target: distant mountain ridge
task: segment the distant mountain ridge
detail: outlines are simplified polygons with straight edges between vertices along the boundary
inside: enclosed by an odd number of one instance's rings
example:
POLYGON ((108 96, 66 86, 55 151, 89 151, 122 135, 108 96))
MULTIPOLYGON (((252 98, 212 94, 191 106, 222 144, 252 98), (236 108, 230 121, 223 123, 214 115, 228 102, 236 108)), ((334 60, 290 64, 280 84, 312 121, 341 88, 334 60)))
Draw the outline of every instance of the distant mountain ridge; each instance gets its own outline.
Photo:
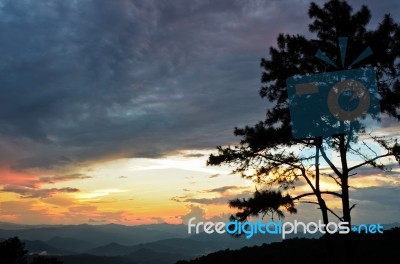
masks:
MULTIPOLYGON (((119 244, 130 245, 155 241, 162 239, 175 238, 183 238, 188 237, 186 225, 171 225, 165 226, 168 224, 152 225, 128 226, 112 224, 104 225, 89 225, 85 224, 79 225, 36 226, 16 225, 14 229, 11 229, 12 224, 5 223, 0 223, 0 237, 5 238, 17 236, 24 240, 34 240, 49 241, 54 238, 71 239, 75 239, 79 240, 82 247, 78 252, 83 252, 91 248, 97 247, 114 242, 119 244)), ((58 247, 63 243, 58 240, 58 247)), ((68 248, 70 251, 72 248, 68 248)))
POLYGON ((95 244, 90 242, 79 240, 81 239, 66 237, 61 237, 57 236, 45 241, 47 245, 48 244, 51 245, 56 248, 58 248, 71 252, 77 252, 82 253, 80 252, 85 252, 93 248, 95 248, 95 244))
MULTIPOLYGON (((5 238, 16 236, 23 240, 28 250, 33 253, 43 253, 56 256, 63 260, 65 264, 96 263, 103 264, 170 264, 180 260, 187 260, 197 258, 201 256, 222 250, 235 250, 248 247, 282 241, 279 235, 266 235, 258 234, 250 239, 240 238, 235 238, 227 234, 188 234, 186 225, 159 224, 135 226, 128 226, 112 224, 106 225, 44 225, 32 226, 7 223, 0 223, 0 238, 5 238)), ((400 227, 400 223, 395 223, 383 225, 385 229, 396 227, 400 227)), ((317 238, 320 235, 307 235, 299 234, 300 237, 317 238)), ((287 239, 297 237, 294 235, 290 235, 287 239)))

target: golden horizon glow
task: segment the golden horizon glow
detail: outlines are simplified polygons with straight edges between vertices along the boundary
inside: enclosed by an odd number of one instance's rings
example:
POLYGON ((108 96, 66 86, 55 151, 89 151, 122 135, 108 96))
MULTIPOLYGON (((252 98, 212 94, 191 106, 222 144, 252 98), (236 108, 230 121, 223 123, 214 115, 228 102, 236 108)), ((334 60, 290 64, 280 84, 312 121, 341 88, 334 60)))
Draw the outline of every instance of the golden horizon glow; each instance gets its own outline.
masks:
MULTIPOLYGON (((211 150, 201 151, 187 151, 157 159, 145 158, 129 158, 95 162, 76 167, 63 168, 59 171, 46 171, 32 170, 15 172, 3 169, 3 185, 12 190, 0 192, 0 221, 24 224, 80 224, 84 223, 99 224, 113 223, 129 225, 159 223, 163 222, 173 224, 182 224, 189 214, 194 214, 203 219, 226 219, 235 211, 228 206, 228 200, 245 195, 248 196, 257 189, 255 184, 236 175, 230 174, 230 168, 224 167, 206 167, 206 160, 211 150)), ((350 179, 351 188, 357 188, 376 187, 384 185, 399 185, 399 179, 378 174, 365 176, 358 176, 350 179)), ((340 191, 339 186, 331 179, 322 177, 320 185, 321 190, 340 191)), ((327 203, 333 210, 341 208, 341 201, 333 196, 325 195, 327 203)), ((311 191, 304 182, 290 192, 292 196, 311 191)), ((315 201, 315 197, 310 196, 310 201, 315 201)), ((259 191, 264 187, 258 186, 259 191)))

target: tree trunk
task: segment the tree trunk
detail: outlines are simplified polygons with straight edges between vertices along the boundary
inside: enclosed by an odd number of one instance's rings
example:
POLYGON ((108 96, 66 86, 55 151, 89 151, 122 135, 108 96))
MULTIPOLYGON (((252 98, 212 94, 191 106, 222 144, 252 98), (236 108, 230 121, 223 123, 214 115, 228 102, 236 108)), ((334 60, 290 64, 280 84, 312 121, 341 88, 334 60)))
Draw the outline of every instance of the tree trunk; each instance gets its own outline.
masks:
MULTIPOLYGON (((320 149, 322 146, 322 137, 318 137, 315 139, 316 151, 315 163, 316 171, 316 176, 315 182, 316 194, 321 211, 322 212, 323 222, 325 226, 329 223, 328 212, 326 204, 320 192, 320 176, 319 163, 320 149)), ((324 239, 326 244, 327 252, 328 263, 330 264, 334 264, 336 263, 333 246, 332 243, 332 236, 327 231, 325 235, 324 234, 324 239)))
MULTIPOLYGON (((329 233, 327 231, 323 237, 324 241, 325 240, 327 251, 328 254, 327 255, 328 263, 333 264, 337 263, 336 262, 336 259, 334 250, 332 242, 332 235, 329 233)), ((319 202, 321 209, 323 217, 323 221, 325 225, 325 226, 329 223, 328 216, 328 212, 327 207, 324 200, 321 198, 320 200, 319 198, 319 202)))
POLYGON ((348 222, 348 226, 350 229, 350 233, 343 235, 343 239, 345 259, 345 263, 348 264, 353 263, 352 241, 351 224, 350 206, 349 199, 348 171, 347 158, 347 152, 346 139, 345 135, 341 135, 339 139, 339 143, 340 155, 342 167, 342 174, 341 179, 342 187, 341 185, 342 193, 342 202, 343 218, 344 222, 348 222))

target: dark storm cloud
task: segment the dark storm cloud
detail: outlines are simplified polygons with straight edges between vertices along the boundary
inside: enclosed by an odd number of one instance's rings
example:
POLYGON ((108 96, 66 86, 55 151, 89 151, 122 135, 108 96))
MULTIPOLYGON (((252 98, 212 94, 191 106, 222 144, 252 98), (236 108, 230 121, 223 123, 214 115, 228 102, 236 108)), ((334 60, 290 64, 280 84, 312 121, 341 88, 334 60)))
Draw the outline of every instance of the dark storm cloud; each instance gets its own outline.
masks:
POLYGON ((7 162, 18 168, 74 163, 102 157, 155 157, 181 149, 192 148, 208 148, 232 142, 232 127, 252 124, 263 118, 267 104, 258 97, 259 80, 262 70, 258 67, 260 58, 267 55, 268 46, 273 45, 279 32, 306 33, 308 3, 301 1, 135 1, 126 0, 116 1, 99 0, 77 1, 9 1, 0 1, 0 47, 2 51, 0 62, 1 77, 0 82, 0 146, 8 146, 0 155, 3 163, 7 162))

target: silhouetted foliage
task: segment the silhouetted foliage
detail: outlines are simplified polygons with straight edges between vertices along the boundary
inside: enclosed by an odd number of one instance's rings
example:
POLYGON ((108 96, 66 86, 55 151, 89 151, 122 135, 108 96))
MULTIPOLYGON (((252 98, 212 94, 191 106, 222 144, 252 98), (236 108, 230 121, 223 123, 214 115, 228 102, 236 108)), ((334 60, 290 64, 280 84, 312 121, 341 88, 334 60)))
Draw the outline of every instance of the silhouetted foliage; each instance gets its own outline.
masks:
POLYGON ((280 208, 283 207, 290 213, 296 213, 297 210, 294 206, 293 199, 288 195, 282 196, 281 192, 263 191, 257 191, 254 193, 254 197, 247 199, 238 199, 230 201, 229 205, 243 211, 236 213, 236 218, 241 221, 245 221, 248 217, 253 216, 257 216, 262 213, 263 215, 274 212, 280 217, 284 217, 284 215, 280 208))
MULTIPOLYGON (((318 38, 309 40, 302 36, 298 35, 293 36, 280 34, 277 40, 278 48, 270 47, 270 59, 261 59, 261 65, 265 71, 262 77, 262 81, 265 85, 260 89, 260 95, 276 105, 267 111, 266 120, 257 124, 253 127, 236 128, 234 134, 241 137, 240 145, 233 147, 217 147, 219 155, 210 155, 208 165, 230 164, 235 168, 234 172, 241 173, 243 177, 255 180, 257 183, 270 185, 277 184, 284 190, 289 190, 301 178, 311 179, 315 177, 315 170, 311 171, 312 166, 306 167, 303 163, 312 160, 316 156, 300 157, 289 147, 303 148, 317 146, 323 151, 326 146, 339 152, 344 149, 343 157, 346 164, 348 153, 360 156, 364 161, 360 165, 349 168, 342 172, 328 159, 337 181, 347 180, 349 172, 361 166, 368 165, 381 169, 387 169, 383 164, 376 162, 380 157, 393 156, 398 160, 400 152, 397 141, 381 137, 370 137, 388 152, 383 155, 371 156, 351 148, 351 144, 360 139, 356 136, 350 139, 345 135, 336 135, 322 147, 320 138, 309 138, 297 140, 292 137, 290 123, 290 118, 287 99, 286 78, 297 74, 316 73, 337 70, 336 68, 317 59, 314 55, 319 47, 323 47, 325 53, 335 61, 340 61, 337 44, 337 38, 341 36, 350 36, 346 55, 351 61, 358 56, 361 50, 369 45, 374 52, 373 56, 364 60, 362 66, 371 65, 376 68, 380 95, 382 96, 381 105, 382 112, 400 120, 396 110, 400 104, 400 65, 396 60, 400 57, 400 26, 393 21, 390 15, 386 15, 376 30, 368 31, 366 27, 371 17, 369 9, 364 5, 358 12, 352 14, 352 8, 344 1, 333 0, 328 2, 321 8, 313 2, 310 7, 309 16, 315 20, 309 26, 310 31, 316 34, 318 38), (255 173, 247 174, 248 169, 254 169, 255 173)), ((331 174, 327 175, 320 175, 333 178, 331 174)), ((351 220, 344 217, 340 220, 351 220)), ((349 188, 345 184, 342 188, 349 188)), ((310 189, 319 187, 315 185, 310 189)))
MULTIPOLYGON (((188 261, 179 261, 175 264, 217 264, 226 263, 279 264, 325 264, 324 257, 327 253, 323 243, 321 243, 322 238, 317 239, 294 238, 296 239, 288 239, 278 243, 264 244, 262 246, 246 247, 239 250, 228 250, 220 251, 188 261)), ((400 228, 395 228, 380 234, 354 234, 353 243, 354 241, 354 252, 356 261, 351 264, 370 263, 397 263, 399 258, 398 253, 398 245, 400 242, 400 228)), ((332 238, 334 247, 338 250, 342 250, 344 246, 339 235, 334 235, 332 238)), ((338 263, 344 263, 345 259, 341 256, 338 256, 338 263)))
MULTIPOLYGON (((358 67, 375 67, 378 90, 381 97, 380 105, 382 113, 398 121, 400 117, 397 111, 400 105, 400 27, 389 14, 385 15, 375 30, 366 29, 371 17, 370 10, 364 5, 357 12, 353 12, 352 8, 346 1, 330 0, 321 7, 314 3, 310 4, 308 14, 312 21, 308 29, 317 37, 309 39, 300 35, 290 35, 280 34, 277 39, 277 47, 270 47, 268 58, 263 58, 260 65, 264 70, 261 81, 263 85, 260 91, 260 96, 267 99, 273 106, 267 111, 266 119, 251 127, 235 128, 234 134, 242 138, 239 145, 232 147, 218 146, 219 155, 210 155, 207 165, 219 165, 226 164, 234 167, 234 172, 254 181, 260 186, 267 187, 268 191, 263 195, 263 191, 256 191, 253 198, 246 200, 235 200, 229 204, 240 211, 234 217, 243 220, 248 216, 275 212, 283 218, 283 211, 276 202, 280 201, 282 207, 293 213, 295 202, 307 198, 312 198, 306 201, 317 204, 321 210, 324 223, 328 222, 328 211, 341 221, 351 223, 351 211, 355 205, 350 206, 349 193, 349 177, 357 174, 357 169, 366 166, 386 171, 391 169, 381 158, 393 158, 400 162, 400 148, 396 138, 379 137, 370 133, 355 134, 336 134, 329 138, 313 137, 298 139, 292 138, 286 79, 292 76, 334 71, 338 69, 316 58, 315 54, 320 47, 337 65, 341 65, 341 58, 338 43, 338 37, 348 37, 345 69, 353 62, 366 47, 371 46, 373 55, 355 64, 358 67), (325 202, 326 195, 333 195, 342 201, 342 217, 329 209, 325 202), (320 191, 320 182, 323 178, 340 186, 341 192, 320 191), (310 191, 294 197, 289 194, 300 180, 308 186, 310 191), (326 154, 328 149, 334 151, 340 159, 339 164, 335 164, 326 154), (363 161, 352 167, 347 160, 350 154, 356 156, 363 161), (331 171, 321 171, 319 165, 320 156, 328 163, 331 171), (367 145, 371 141, 380 146, 386 153, 377 153, 367 145), (306 148, 315 148, 315 154, 299 156, 299 152, 306 148), (367 150, 359 148, 355 143, 366 146, 367 150)), ((351 241, 346 240, 348 258, 351 259, 351 241)))
POLYGON ((28 252, 24 247, 24 243, 20 241, 21 240, 17 237, 12 237, 0 243, 0 264, 26 264, 27 262, 26 256, 28 252))
MULTIPOLYGON (((0 243, 0 264, 28 264, 28 250, 25 249, 25 244, 17 237, 12 237, 0 243)), ((37 255, 33 259, 30 263, 33 264, 62 264, 63 262, 54 257, 41 256, 37 255)))

